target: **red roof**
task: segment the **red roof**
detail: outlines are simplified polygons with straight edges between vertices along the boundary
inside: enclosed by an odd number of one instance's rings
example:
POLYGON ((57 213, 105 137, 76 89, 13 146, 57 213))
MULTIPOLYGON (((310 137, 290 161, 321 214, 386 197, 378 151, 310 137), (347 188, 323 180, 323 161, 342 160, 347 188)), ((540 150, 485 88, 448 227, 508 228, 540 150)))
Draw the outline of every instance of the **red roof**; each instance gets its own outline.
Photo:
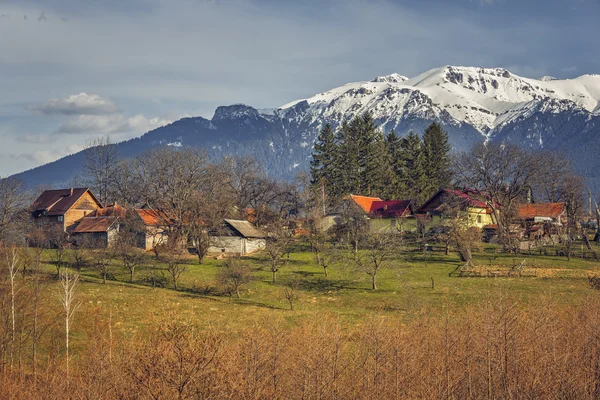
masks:
POLYGON ((135 209, 136 213, 139 215, 143 222, 147 226, 158 226, 171 225, 173 222, 171 218, 169 218, 165 212, 159 210, 145 209, 135 209))
POLYGON ((519 217, 523 219, 532 219, 536 217, 543 217, 552 218, 556 219, 565 213, 565 203, 536 203, 534 204, 524 204, 520 205, 519 210, 519 217))
POLYGON ((375 197, 371 197, 355 195, 350 195, 350 198, 361 208, 367 213, 370 213, 374 202, 381 202, 382 200, 381 198, 375 197))
POLYGON ((38 214, 44 212, 52 216, 63 215, 87 192, 89 192, 91 196, 101 208, 101 205, 91 191, 87 188, 70 188, 72 189, 48 190, 44 191, 34 202, 31 208, 33 212, 38 214))
POLYGON ((413 201, 407 200, 382 200, 381 198, 355 195, 350 195, 350 198, 364 211, 368 214, 383 217, 398 217, 403 216, 410 212, 410 206, 413 201))
POLYGON ((116 221, 117 217, 84 217, 79 223, 73 232, 76 233, 93 233, 104 232, 108 231, 111 225, 116 221))
POLYGON ((486 203, 482 202, 473 196, 479 195, 479 192, 469 189, 463 191, 454 189, 443 189, 444 193, 459 197, 464 200, 467 205, 472 207, 487 208, 486 203))
POLYGON ((411 200, 392 200, 388 201, 375 201, 371 204, 371 208, 370 213, 371 214, 383 217, 400 217, 411 213, 410 206, 412 202, 411 200))
POLYGON ((115 203, 115 204, 99 209, 95 210, 90 216, 103 217, 113 216, 123 218, 125 218, 126 214, 126 209, 123 207, 115 203))

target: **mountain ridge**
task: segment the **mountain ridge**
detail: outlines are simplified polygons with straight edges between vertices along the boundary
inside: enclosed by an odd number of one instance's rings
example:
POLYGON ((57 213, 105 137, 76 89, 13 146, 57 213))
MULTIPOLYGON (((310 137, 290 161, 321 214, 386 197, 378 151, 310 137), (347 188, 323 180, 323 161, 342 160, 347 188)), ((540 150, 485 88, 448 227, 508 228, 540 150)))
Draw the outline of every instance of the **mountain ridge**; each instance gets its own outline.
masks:
MULTIPOLYGON (((513 142, 528 148, 562 150, 565 143, 576 167, 593 181, 600 181, 595 171, 600 162, 593 160, 593 151, 600 150, 600 75, 587 74, 571 79, 559 79, 548 77, 537 79, 521 77, 503 68, 446 66, 429 70, 411 78, 395 73, 379 76, 371 80, 348 83, 275 108, 258 109, 246 104, 235 104, 217 107, 212 118, 188 117, 148 132, 141 137, 117 144, 124 157, 134 156, 149 148, 162 145, 180 146, 187 145, 205 147, 216 159, 228 155, 252 155, 265 164, 266 169, 272 176, 289 179, 297 172, 307 167, 313 143, 321 128, 328 123, 335 128, 344 121, 369 111, 385 133, 394 130, 402 136, 411 130, 421 132, 433 121, 441 123, 448 132, 451 145, 456 150, 467 150, 473 143, 483 140, 513 142)), ((83 157, 79 153, 17 175, 26 182, 35 184, 63 182, 71 178, 67 172, 76 170, 83 157)))

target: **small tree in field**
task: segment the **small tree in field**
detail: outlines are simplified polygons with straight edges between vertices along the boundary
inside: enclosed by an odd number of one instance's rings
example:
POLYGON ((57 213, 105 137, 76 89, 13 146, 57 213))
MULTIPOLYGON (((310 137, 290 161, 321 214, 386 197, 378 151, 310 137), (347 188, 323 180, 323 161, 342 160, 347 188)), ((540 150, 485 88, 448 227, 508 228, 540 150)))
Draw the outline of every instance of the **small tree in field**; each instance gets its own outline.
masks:
POLYGON ((113 260, 113 255, 110 249, 101 247, 99 247, 93 252, 92 256, 93 260, 91 265, 94 270, 101 274, 102 278, 102 283, 105 284, 108 276, 112 272, 114 267, 113 260))
POLYGON ((116 258, 121 261, 124 266, 128 269, 130 276, 130 283, 134 282, 135 273, 136 269, 142 266, 146 259, 146 256, 144 251, 137 247, 138 235, 137 231, 125 225, 120 230, 112 250, 116 258))
POLYGON ((291 281, 284 289, 284 296, 286 299, 290 307, 290 310, 293 311, 294 307, 294 302, 299 299, 298 288, 299 290, 299 285, 297 281, 291 281))
POLYGON ((358 250, 354 255, 353 260, 357 267, 371 277, 372 290, 377 290, 377 277, 380 270, 386 267, 391 256, 399 250, 402 238, 401 234, 395 234, 388 232, 370 232, 365 235, 363 248, 358 250))
POLYGON ((236 294, 237 298, 240 298, 240 290, 242 286, 250 282, 251 275, 250 274, 251 270, 247 265, 243 264, 240 258, 234 257, 236 258, 230 258, 226 260, 224 266, 218 276, 218 280, 225 290, 230 296, 234 293, 236 294))
POLYGON ((60 276, 61 288, 61 297, 65 320, 65 329, 66 369, 67 379, 69 375, 70 345, 69 339, 70 337, 70 326, 75 312, 78 307, 78 304, 74 303, 75 297, 75 292, 79 279, 79 275, 74 273, 67 268, 64 268, 61 272, 60 276))
POLYGON ((54 263, 57 273, 57 277, 60 277, 60 273, 62 268, 67 262, 67 249, 71 246, 67 235, 59 225, 50 229, 47 244, 50 246, 51 250, 50 254, 52 262, 54 263))
POLYGON ((159 255, 159 260, 165 264, 165 268, 168 274, 171 276, 173 284, 175 290, 178 290, 178 282, 181 275, 185 272, 187 267, 186 265, 187 259, 186 261, 185 253, 183 249, 176 248, 175 246, 167 246, 159 255))
POLYGON ((289 230, 283 221, 278 221, 268 228, 268 235, 265 246, 265 253, 269 260, 269 265, 272 276, 272 282, 276 283, 276 275, 279 270, 285 263, 284 255, 289 253, 289 252, 293 239, 289 230))

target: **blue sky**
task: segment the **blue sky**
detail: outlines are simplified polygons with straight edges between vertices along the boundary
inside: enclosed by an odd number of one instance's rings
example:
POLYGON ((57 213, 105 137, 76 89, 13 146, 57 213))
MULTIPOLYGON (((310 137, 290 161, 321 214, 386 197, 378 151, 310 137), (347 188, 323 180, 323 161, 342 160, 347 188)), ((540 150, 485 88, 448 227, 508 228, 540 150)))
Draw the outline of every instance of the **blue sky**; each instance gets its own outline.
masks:
POLYGON ((259 107, 275 107, 351 81, 366 80, 395 71, 408 77, 445 64, 509 68, 514 73, 528 77, 550 75, 567 79, 587 73, 600 73, 600 0, 444 0, 401 1, 315 0, 297 1, 271 0, 102 0, 34 0, 0 1, 0 177, 45 163, 79 150, 96 137, 108 135, 115 141, 137 136, 152 128, 187 115, 211 117, 216 106, 242 102, 259 107))

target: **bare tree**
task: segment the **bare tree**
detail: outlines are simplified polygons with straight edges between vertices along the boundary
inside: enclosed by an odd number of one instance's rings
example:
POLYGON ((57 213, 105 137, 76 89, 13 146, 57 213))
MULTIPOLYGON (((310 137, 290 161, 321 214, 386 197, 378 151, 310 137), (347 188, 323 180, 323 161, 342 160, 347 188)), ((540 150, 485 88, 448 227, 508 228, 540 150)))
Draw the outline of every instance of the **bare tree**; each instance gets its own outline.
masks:
POLYGON ((83 169, 85 178, 98 196, 98 200, 103 204, 107 204, 109 199, 108 197, 112 186, 115 180, 119 161, 118 147, 110 141, 109 137, 98 138, 89 143, 85 151, 85 159, 83 169))
POLYGON ((240 290, 242 286, 250 282, 251 275, 250 274, 251 271, 249 266, 243 263, 239 257, 234 257, 226 260, 223 267, 218 275, 218 281, 224 288, 227 293, 231 296, 232 292, 236 294, 237 298, 240 298, 240 290))
MULTIPOLYGON (((565 202, 567 217, 567 223, 565 230, 564 242, 568 259, 570 262, 572 253, 573 242, 578 231, 578 227, 579 219, 585 211, 585 193, 586 187, 583 178, 574 175, 564 176, 563 184, 560 188, 560 196, 565 202)), ((585 232, 580 231, 582 237, 585 236, 585 232)))
POLYGON ((133 284, 136 269, 142 266, 146 260, 145 252, 137 246, 139 239, 139 232, 144 232, 144 227, 139 223, 139 219, 136 219, 128 215, 121 225, 115 242, 112 248, 113 255, 122 262, 124 266, 128 269, 130 276, 129 282, 133 284))
POLYGON ((61 297, 65 321, 65 346, 66 370, 67 378, 69 377, 70 345, 69 341, 70 337, 70 325, 73 319, 76 310, 79 306, 75 302, 75 290, 77 286, 79 278, 78 274, 74 273, 68 268, 64 268, 61 272, 60 277, 61 289, 61 297))
POLYGON ((22 212, 27 206, 27 198, 21 181, 13 178, 0 179, 0 242, 6 241, 8 237, 14 236, 14 231, 19 228, 23 221, 22 212))
POLYGON ((343 201, 338 208, 340 223, 335 225, 332 229, 334 235, 338 242, 345 243, 349 245, 353 255, 356 256, 362 241, 365 240, 369 233, 369 228, 368 221, 363 211, 356 206, 353 201, 343 201))
POLYGON ((17 292, 16 283, 16 278, 21 268, 21 261, 19 255, 19 249, 14 245, 3 249, 4 256, 6 264, 10 286, 10 300, 11 304, 10 307, 11 311, 10 315, 11 321, 11 334, 10 357, 10 368, 12 372, 14 361, 14 354, 16 339, 16 311, 15 304, 17 292))
POLYGON ((561 188, 565 181, 566 176, 572 175, 572 170, 570 162, 564 154, 551 151, 545 151, 540 155, 543 168, 543 173, 538 174, 533 183, 534 194, 540 197, 543 202, 557 202, 562 200, 561 188))
POLYGON ((491 210, 498 227, 499 240, 503 243, 506 249, 512 249, 510 241, 510 224, 517 214, 520 202, 526 197, 528 192, 542 170, 543 164, 539 155, 519 148, 509 144, 482 143, 474 146, 470 152, 461 154, 455 159, 454 168, 457 181, 461 186, 471 189, 470 195, 485 203, 491 210))
POLYGON ((269 260, 269 265, 272 276, 272 282, 275 283, 277 274, 280 268, 284 265, 286 261, 284 257, 289 251, 293 239, 285 221, 280 220, 274 223, 273 223, 267 228, 268 236, 265 245, 265 253, 269 260))
POLYGON ((55 226, 50 229, 48 233, 49 237, 47 242, 51 250, 50 255, 51 259, 55 266, 57 273, 56 277, 60 277, 61 269, 66 264, 68 255, 67 251, 70 246, 69 238, 66 232, 59 226, 55 226))
POLYGON ((290 310, 293 311, 294 309, 294 302, 299 299, 299 295, 298 291, 299 289, 299 285, 297 281, 294 280, 285 286, 284 291, 284 296, 286 300, 287 300, 290 307, 290 310))
POLYGON ((386 267, 392 255, 398 252, 401 248, 402 238, 402 234, 395 234, 388 232, 371 232, 366 235, 363 246, 353 255, 353 260, 357 267, 371 277, 372 290, 377 290, 377 277, 380 270, 386 267))
POLYGON ((101 274, 102 278, 102 283, 106 284, 107 279, 108 275, 110 275, 114 268, 112 251, 101 244, 99 244, 93 252, 93 258, 91 266, 96 271, 101 274))
POLYGON ((159 255, 159 260, 165 264, 166 269, 167 273, 171 276, 173 284, 175 290, 178 290, 179 286, 178 285, 179 279, 186 270, 187 266, 186 265, 187 259, 186 259, 184 250, 173 246, 169 246, 164 248, 159 255))

